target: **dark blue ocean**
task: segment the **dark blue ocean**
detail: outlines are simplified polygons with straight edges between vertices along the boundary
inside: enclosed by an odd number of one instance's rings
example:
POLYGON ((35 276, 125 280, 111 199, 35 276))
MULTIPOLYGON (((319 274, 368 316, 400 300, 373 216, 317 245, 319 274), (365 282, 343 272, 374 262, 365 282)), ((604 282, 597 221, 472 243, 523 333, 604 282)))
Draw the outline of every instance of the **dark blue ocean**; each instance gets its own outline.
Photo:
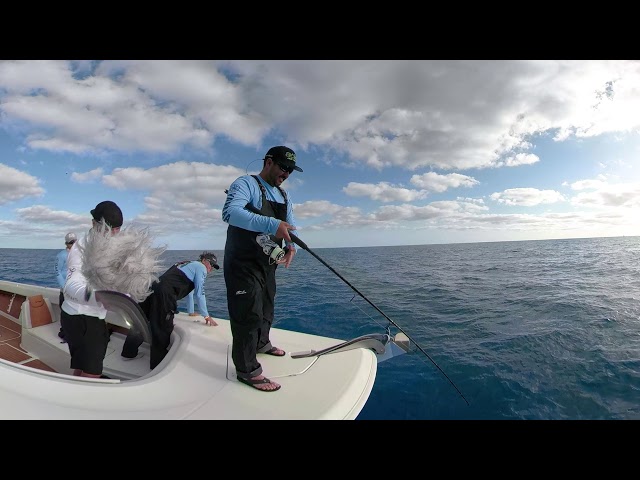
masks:
MULTIPOLYGON (((390 322, 350 287, 329 266, 393 321, 421 347, 409 353, 379 364, 377 380, 369 400, 357 419, 549 419, 553 420, 640 419, 640 237, 605 238, 357 248, 311 249, 326 265, 308 251, 300 250, 290 269, 277 268, 276 327, 344 339, 368 333, 383 333, 390 322)), ((56 287, 53 269, 56 250, 0 249, 0 279, 56 287)), ((220 269, 207 278, 207 297, 212 315, 228 319, 223 275, 220 269)), ((196 259, 201 251, 169 251, 162 254, 167 266, 179 260, 196 259)), ((223 251, 216 251, 222 264, 223 251)))

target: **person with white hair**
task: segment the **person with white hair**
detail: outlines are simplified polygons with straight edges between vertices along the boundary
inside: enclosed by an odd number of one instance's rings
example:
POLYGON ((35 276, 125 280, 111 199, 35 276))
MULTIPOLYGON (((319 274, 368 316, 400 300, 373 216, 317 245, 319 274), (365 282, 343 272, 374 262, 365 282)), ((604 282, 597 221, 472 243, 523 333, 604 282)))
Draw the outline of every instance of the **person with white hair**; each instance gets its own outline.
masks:
POLYGON ((159 258, 167 247, 151 247, 154 240, 146 228, 139 229, 131 225, 122 229, 123 217, 120 207, 112 201, 102 201, 90 212, 93 218, 92 227, 84 237, 73 244, 68 257, 68 274, 64 289, 65 300, 62 306, 61 320, 71 356, 71 367, 76 375, 103 379, 102 370, 110 334, 106 321, 107 309, 96 297, 95 291, 114 291, 126 295, 134 302, 143 302, 152 292, 151 287, 158 279, 158 273, 163 269, 159 258))
POLYGON ((71 357, 70 367, 74 370, 73 375, 96 378, 102 377, 103 363, 110 335, 105 319, 108 312, 101 303, 97 301, 92 293, 92 289, 83 271, 83 251, 87 244, 89 235, 96 232, 100 235, 115 235, 119 232, 123 222, 122 212, 118 205, 111 201, 105 201, 100 203, 90 212, 92 216, 92 230, 79 241, 74 243, 69 253, 67 263, 68 273, 64 288, 64 295, 65 299, 62 305, 61 322, 65 337, 68 344, 71 357))

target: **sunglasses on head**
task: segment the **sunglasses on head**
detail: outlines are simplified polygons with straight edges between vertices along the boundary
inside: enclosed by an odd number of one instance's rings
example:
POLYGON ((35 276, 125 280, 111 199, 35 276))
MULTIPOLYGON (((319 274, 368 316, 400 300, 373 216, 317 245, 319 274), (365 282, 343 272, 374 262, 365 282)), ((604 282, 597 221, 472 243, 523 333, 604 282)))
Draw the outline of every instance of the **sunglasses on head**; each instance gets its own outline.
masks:
POLYGON ((275 162, 283 173, 284 172, 291 174, 294 170, 294 167, 291 167, 285 166, 278 162, 275 162))

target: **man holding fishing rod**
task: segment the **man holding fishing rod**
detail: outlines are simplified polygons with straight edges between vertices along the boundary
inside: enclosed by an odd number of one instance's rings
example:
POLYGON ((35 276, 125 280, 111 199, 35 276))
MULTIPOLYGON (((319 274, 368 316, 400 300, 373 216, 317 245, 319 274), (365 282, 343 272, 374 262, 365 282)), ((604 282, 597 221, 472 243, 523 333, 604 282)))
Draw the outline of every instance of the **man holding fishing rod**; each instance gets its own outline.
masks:
POLYGON ((261 391, 274 392, 281 388, 279 384, 268 379, 262 372, 262 367, 257 358, 258 353, 284 357, 285 352, 271 344, 269 334, 273 322, 276 287, 275 273, 278 264, 283 264, 287 269, 295 256, 295 247, 288 230, 296 230, 291 200, 281 185, 294 170, 303 172, 297 165, 295 151, 285 146, 276 146, 269 149, 263 160, 263 167, 259 175, 244 175, 236 179, 230 186, 222 212, 222 218, 228 225, 224 256, 224 273, 231 330, 233 339, 232 358, 239 381, 261 391), (286 243, 282 249, 282 240, 286 243))

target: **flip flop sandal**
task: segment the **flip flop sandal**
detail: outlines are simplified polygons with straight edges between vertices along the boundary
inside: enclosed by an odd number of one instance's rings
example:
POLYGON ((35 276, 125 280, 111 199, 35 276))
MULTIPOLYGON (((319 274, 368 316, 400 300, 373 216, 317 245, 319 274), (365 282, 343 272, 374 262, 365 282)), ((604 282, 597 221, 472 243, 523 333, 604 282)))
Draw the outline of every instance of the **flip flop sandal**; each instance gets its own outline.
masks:
POLYGON ((260 353, 262 353, 274 356, 281 357, 286 355, 286 352, 276 347, 273 347, 267 351, 263 352, 260 353), (280 351, 283 353, 278 353, 280 351))
POLYGON ((279 384, 277 388, 269 390, 256 387, 256 385, 266 384, 273 383, 269 379, 265 377, 260 380, 248 379, 241 377, 237 377, 238 381, 252 387, 257 390, 264 392, 274 392, 280 389, 281 387, 279 384))

